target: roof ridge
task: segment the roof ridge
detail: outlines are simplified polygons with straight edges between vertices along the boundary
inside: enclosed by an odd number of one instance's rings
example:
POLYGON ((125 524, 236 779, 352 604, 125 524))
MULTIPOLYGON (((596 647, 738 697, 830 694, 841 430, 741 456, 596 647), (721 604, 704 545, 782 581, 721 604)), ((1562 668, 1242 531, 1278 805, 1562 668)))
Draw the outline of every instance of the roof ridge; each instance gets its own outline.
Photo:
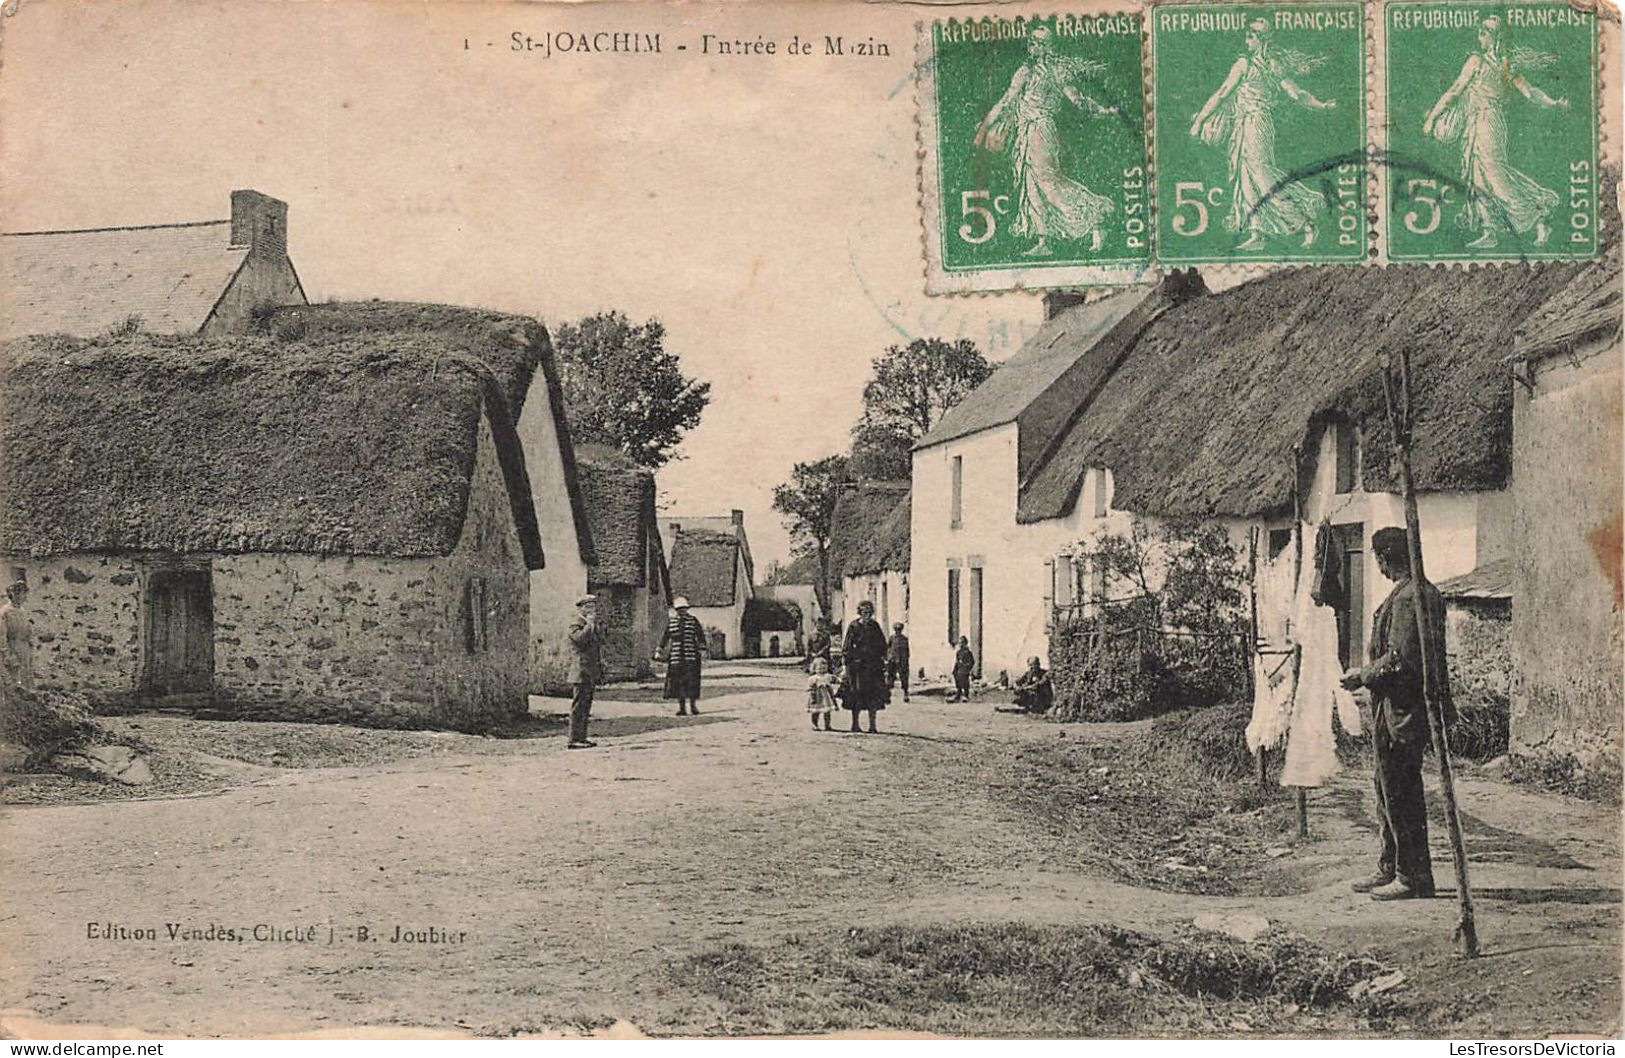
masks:
POLYGON ((126 225, 79 229, 53 229, 13 232, 0 232, 0 237, 11 237, 103 233, 108 232, 187 228, 218 225, 230 225, 230 218, 213 220, 142 225, 126 225))

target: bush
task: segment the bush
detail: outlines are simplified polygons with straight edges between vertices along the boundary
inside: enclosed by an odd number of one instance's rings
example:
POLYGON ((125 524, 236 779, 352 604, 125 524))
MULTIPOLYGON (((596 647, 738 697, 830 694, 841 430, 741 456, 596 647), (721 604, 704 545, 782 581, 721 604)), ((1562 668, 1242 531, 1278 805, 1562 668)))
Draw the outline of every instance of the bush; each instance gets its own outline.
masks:
POLYGON ((10 688, 0 693, 0 742, 18 749, 23 755, 22 768, 35 769, 64 749, 93 742, 100 733, 83 698, 61 692, 44 692, 30 689, 10 688))
POLYGON ((1248 687, 1243 641, 1222 636, 1194 636, 1148 629, 1113 629, 1108 620, 1081 622, 1057 631, 1051 642, 1052 682, 1056 697, 1051 717, 1065 721, 1120 721, 1140 719, 1178 710, 1200 708, 1247 697, 1248 687))

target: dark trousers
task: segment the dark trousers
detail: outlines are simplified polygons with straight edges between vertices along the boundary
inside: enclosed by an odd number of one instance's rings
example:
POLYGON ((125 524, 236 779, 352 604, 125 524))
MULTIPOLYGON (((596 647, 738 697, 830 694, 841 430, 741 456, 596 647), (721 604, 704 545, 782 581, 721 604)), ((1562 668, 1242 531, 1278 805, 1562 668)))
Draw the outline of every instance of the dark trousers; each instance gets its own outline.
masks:
POLYGON ((1431 893, 1434 883, 1428 839, 1422 768, 1425 743, 1419 740, 1394 741, 1380 710, 1374 719, 1373 743, 1376 757, 1375 788, 1382 846, 1378 869, 1381 874, 1393 874, 1408 886, 1431 893))
POLYGON ((584 680, 574 684, 574 689, 570 714, 570 742, 587 741, 589 717, 595 691, 595 681, 584 680))
POLYGON ((904 696, 909 693, 909 672, 908 661, 887 661, 887 678, 888 686, 895 686, 900 683, 904 696))
POLYGON ((955 672, 954 677, 956 696, 962 698, 969 699, 971 691, 971 678, 969 673, 963 673, 955 672))

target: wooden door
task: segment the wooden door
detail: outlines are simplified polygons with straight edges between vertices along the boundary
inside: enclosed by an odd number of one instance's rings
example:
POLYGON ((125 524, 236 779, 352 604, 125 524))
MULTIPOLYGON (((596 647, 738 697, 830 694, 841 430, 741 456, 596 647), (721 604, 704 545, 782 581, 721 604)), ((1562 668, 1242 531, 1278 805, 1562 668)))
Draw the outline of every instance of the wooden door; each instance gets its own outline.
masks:
POLYGON ((984 670, 983 643, 983 568, 974 566, 970 571, 969 590, 968 634, 976 664, 974 675, 981 679, 984 670))
POLYGON ((1365 664, 1364 626, 1366 615, 1364 599, 1365 560, 1364 555, 1364 523, 1347 523, 1333 526, 1336 542, 1335 554, 1339 557, 1344 594, 1343 604, 1338 609, 1339 651, 1340 661, 1345 668, 1365 664))
POLYGON ((208 570, 159 570, 151 574, 148 593, 148 648, 146 689, 154 696, 208 692, 212 685, 213 653, 212 587, 208 570))

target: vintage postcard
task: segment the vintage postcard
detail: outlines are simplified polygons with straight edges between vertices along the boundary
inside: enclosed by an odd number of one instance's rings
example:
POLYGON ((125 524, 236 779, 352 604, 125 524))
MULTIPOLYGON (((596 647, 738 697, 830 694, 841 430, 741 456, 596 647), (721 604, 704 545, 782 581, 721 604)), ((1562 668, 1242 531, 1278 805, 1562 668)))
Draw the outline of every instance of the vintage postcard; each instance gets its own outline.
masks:
POLYGON ((1619 11, 1609 3, 1378 0, 1008 3, 14 0, 0 8, 0 972, 0 1036, 67 1055, 84 1041, 423 1039, 456 1051, 486 1039, 830 1037, 1158 1040, 1191 1052, 1213 1039, 1480 1041, 1566 1039, 1522 1054, 1611 1055, 1621 1034, 1622 775, 1625 651, 1619 11))

